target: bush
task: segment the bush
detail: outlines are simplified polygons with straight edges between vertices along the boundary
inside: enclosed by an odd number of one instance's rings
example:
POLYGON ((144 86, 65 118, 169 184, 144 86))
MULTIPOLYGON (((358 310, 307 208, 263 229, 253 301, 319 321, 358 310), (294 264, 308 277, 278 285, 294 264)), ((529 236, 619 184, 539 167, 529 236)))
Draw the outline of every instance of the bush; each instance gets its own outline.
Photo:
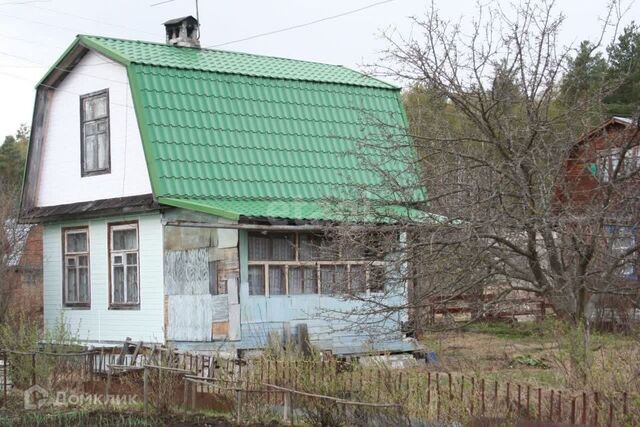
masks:
POLYGON ((67 383, 77 379, 72 373, 81 371, 81 364, 85 362, 81 356, 74 360, 68 357, 60 358, 51 353, 71 353, 84 351, 78 343, 77 334, 70 331, 62 316, 57 321, 53 328, 45 331, 41 330, 37 321, 29 317, 24 313, 12 313, 7 316, 6 322, 0 325, 0 348, 8 351, 10 380, 17 389, 24 389, 30 387, 35 376, 36 383, 51 390, 56 389, 63 381, 67 383))

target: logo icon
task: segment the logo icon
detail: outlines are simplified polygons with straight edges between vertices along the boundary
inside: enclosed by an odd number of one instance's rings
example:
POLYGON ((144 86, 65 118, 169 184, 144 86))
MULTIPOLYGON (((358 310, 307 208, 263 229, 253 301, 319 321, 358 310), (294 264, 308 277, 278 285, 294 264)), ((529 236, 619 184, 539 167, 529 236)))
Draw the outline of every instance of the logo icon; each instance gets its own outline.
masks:
POLYGON ((24 391, 24 406, 26 410, 40 409, 48 402, 49 392, 41 386, 36 384, 24 391))

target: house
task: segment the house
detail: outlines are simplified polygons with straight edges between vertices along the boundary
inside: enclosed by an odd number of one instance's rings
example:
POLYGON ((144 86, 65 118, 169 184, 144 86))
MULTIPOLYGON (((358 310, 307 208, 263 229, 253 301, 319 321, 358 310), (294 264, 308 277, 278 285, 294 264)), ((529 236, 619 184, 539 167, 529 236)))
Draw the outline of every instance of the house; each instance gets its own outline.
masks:
MULTIPOLYGON (((400 333, 405 314, 381 314, 358 332, 349 331, 343 319, 325 317, 327 310, 354 311, 358 303, 332 290, 343 278, 351 289, 370 295, 381 294, 392 304, 406 300, 405 283, 386 283, 394 291, 382 293, 368 281, 376 274, 386 274, 384 260, 322 256, 322 225, 337 219, 324 202, 329 197, 348 198, 350 185, 374 183, 379 176, 358 164, 357 142, 376 132, 371 115, 401 128, 407 127, 398 87, 341 66, 199 48, 197 21, 192 16, 166 22, 167 44, 79 35, 38 84, 21 209, 21 221, 44 223, 44 320, 49 327, 61 317, 88 342, 105 345, 119 343, 127 337, 147 343, 172 343, 181 348, 196 350, 244 350, 264 347, 272 331, 286 335, 306 326, 313 344, 340 354, 370 350, 403 351, 417 348, 400 333)), ((396 165, 387 161, 385 168, 392 174, 396 165)))
POLYGON ((563 178, 557 187, 556 208, 569 213, 579 222, 583 218, 594 223, 602 219, 602 242, 606 256, 601 262, 604 270, 611 264, 617 265, 616 279, 602 285, 616 288, 617 292, 597 298, 591 311, 598 322, 629 325, 620 319, 622 315, 637 317, 635 307, 639 307, 640 297, 637 293, 639 264, 637 247, 640 240, 638 233, 640 189, 640 128, 637 120, 623 117, 613 117, 588 132, 573 147, 565 163, 563 178))
POLYGON ((2 293, 3 303, 8 304, 9 308, 17 308, 19 312, 41 323, 43 310, 42 297, 42 227, 37 225, 19 224, 14 218, 5 222, 3 229, 4 235, 2 241, 8 246, 3 263, 5 275, 3 279, 5 286, 2 293))

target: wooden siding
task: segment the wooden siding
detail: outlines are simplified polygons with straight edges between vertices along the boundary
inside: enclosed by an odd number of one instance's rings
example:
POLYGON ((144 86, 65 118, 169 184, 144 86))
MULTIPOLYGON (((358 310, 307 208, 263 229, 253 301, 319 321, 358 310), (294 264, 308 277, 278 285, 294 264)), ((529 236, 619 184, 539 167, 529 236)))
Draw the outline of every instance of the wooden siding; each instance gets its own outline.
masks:
POLYGON ((151 187, 131 95, 126 69, 101 55, 90 51, 66 77, 52 95, 46 110, 46 124, 39 152, 34 151, 28 168, 29 182, 37 176, 37 189, 27 188, 29 192, 36 192, 35 206, 48 206, 151 193, 151 187), (80 146, 80 95, 97 91, 109 88, 111 172, 103 175, 81 177, 80 146))
POLYGON ((164 342, 163 319, 163 288, 162 237, 163 229, 158 212, 149 214, 107 217, 82 221, 70 221, 45 225, 43 238, 44 256, 43 264, 44 282, 44 311, 45 327, 52 328, 62 316, 72 332, 77 332, 79 339, 91 342, 120 342, 129 336, 133 341, 156 342, 164 342), (109 223, 136 220, 139 224, 140 288, 140 308, 127 310, 110 310, 108 306, 108 263, 107 232, 109 223), (61 229, 64 227, 88 225, 90 236, 90 283, 91 305, 89 309, 65 308, 62 304, 62 244, 61 229))

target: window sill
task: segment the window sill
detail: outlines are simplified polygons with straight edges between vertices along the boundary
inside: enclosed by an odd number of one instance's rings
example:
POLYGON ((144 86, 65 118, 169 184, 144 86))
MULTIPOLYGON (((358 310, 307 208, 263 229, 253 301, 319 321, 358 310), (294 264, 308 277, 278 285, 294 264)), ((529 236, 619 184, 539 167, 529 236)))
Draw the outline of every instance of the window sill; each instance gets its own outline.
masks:
POLYGON ((109 305, 108 309, 111 310, 140 310, 140 306, 139 304, 135 305, 115 305, 111 304, 113 305, 109 305))
POLYGON ((81 177, 88 177, 102 175, 110 174, 110 169, 105 169, 107 170, 100 170, 87 172, 83 172, 81 173, 81 177))
POLYGON ((86 304, 75 304, 77 305, 71 304, 63 304, 62 308, 65 310, 90 310, 91 308, 91 306, 86 304))

